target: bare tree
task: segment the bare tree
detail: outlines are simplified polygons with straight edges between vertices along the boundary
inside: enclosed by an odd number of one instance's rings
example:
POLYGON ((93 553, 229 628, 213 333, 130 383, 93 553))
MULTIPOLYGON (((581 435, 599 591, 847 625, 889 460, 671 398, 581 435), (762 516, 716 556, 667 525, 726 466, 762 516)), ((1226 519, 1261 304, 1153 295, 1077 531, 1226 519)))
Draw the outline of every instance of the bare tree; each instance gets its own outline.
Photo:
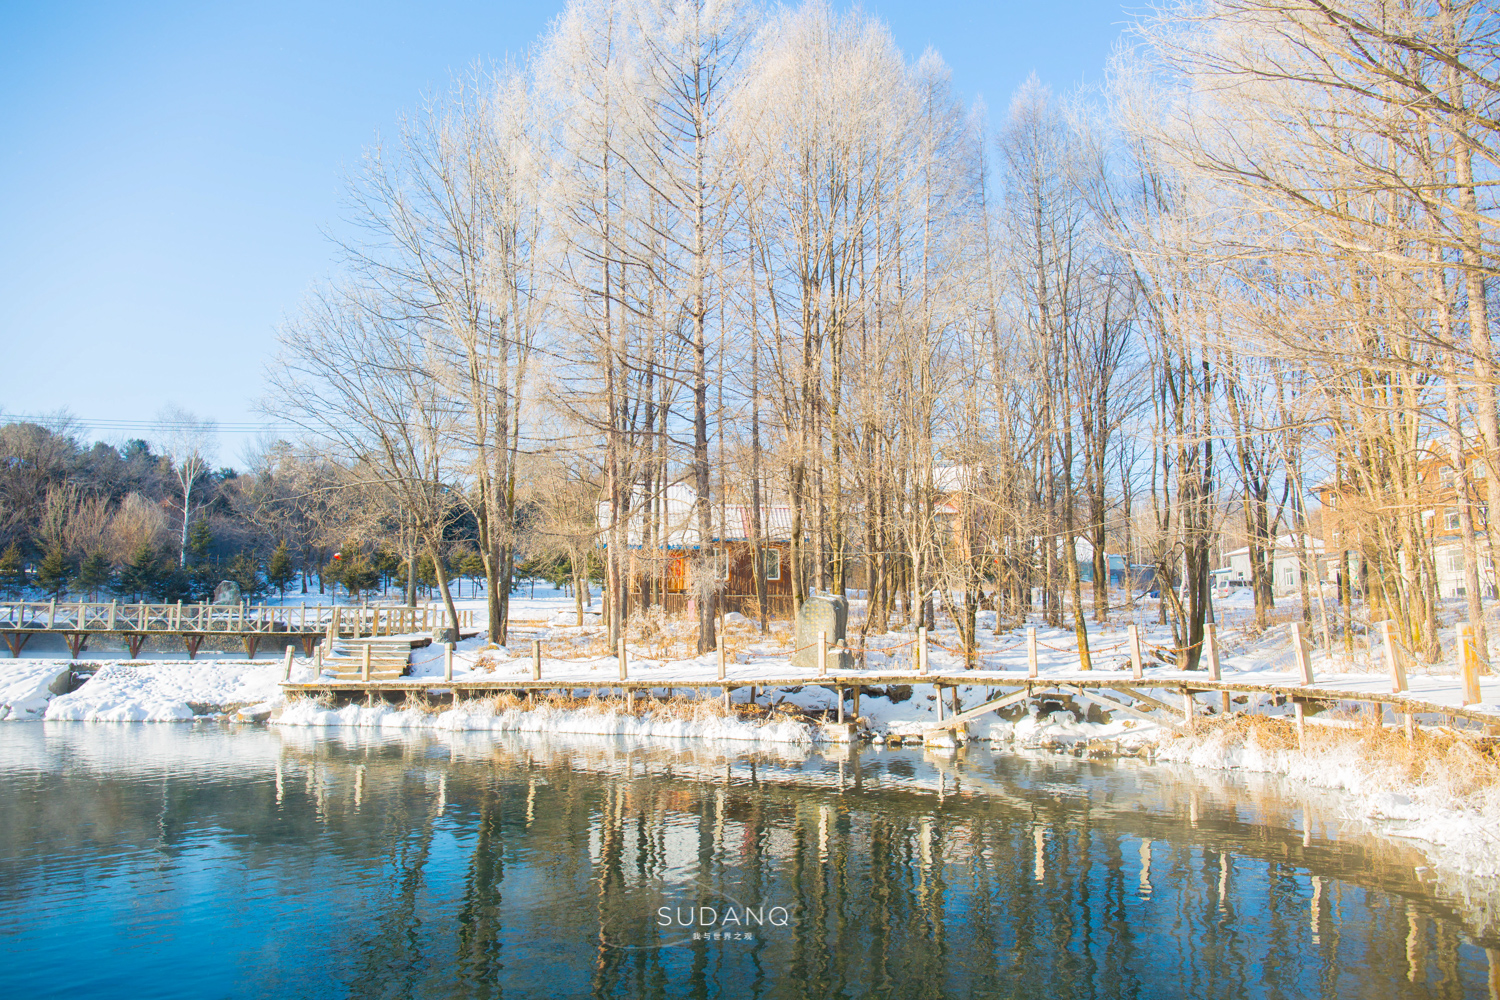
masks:
POLYGON ((181 521, 179 543, 179 566, 185 566, 188 534, 193 510, 192 506, 193 490, 201 478, 209 471, 215 444, 217 426, 214 421, 199 418, 174 404, 161 409, 157 416, 157 445, 170 461, 179 488, 181 521))

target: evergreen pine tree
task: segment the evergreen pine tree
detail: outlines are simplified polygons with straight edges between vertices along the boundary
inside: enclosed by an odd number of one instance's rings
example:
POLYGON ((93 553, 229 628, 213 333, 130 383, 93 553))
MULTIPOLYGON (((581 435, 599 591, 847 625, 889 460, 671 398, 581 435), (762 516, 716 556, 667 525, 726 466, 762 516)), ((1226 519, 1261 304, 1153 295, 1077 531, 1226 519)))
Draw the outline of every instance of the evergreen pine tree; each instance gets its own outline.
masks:
POLYGON ((349 592, 351 599, 358 601, 360 592, 373 588, 379 580, 379 573, 363 553, 356 551, 350 556, 346 556, 341 575, 343 584, 349 592))
POLYGON ((118 592, 123 595, 128 595, 134 602, 140 602, 144 594, 149 593, 156 585, 159 574, 159 570, 156 553, 148 542, 142 542, 120 573, 117 585, 118 592))
POLYGON ((206 519, 201 518, 191 526, 188 537, 186 549, 190 561, 194 563, 201 563, 207 556, 214 540, 206 519))
POLYGON ((112 576, 112 569, 107 558, 97 549, 84 560, 74 581, 80 591, 87 592, 91 599, 97 600, 100 590, 108 586, 112 576))
POLYGON ((284 600, 287 587, 295 579, 296 572, 286 543, 283 539, 273 552, 267 565, 266 575, 270 585, 276 587, 284 600))
POLYGON ((259 561, 250 553, 242 552, 231 559, 227 568, 227 578, 238 584, 244 597, 251 598, 262 594, 266 588, 261 576, 259 561))
POLYGON ((0 556, 0 588, 8 597, 17 598, 27 581, 23 560, 18 545, 13 542, 0 556))
POLYGON ((71 572, 71 568, 61 548, 53 547, 46 554, 37 569, 36 576, 37 583, 46 596, 56 599, 61 598, 66 591, 71 572))
POLYGON ((464 557, 459 567, 461 577, 469 579, 477 591, 477 581, 485 576, 485 568, 483 560, 479 553, 471 550, 464 557))

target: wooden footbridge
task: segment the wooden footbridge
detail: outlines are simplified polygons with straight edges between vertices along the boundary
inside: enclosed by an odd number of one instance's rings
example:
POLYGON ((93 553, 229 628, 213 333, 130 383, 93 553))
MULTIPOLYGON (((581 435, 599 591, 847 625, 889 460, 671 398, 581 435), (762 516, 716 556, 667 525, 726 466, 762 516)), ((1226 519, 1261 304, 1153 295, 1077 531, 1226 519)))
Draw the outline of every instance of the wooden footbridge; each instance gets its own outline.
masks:
MULTIPOLYGON (((34 635, 62 634, 73 657, 77 657, 92 636, 107 635, 122 639, 134 660, 150 636, 174 636, 182 638, 190 659, 195 658, 204 641, 214 636, 242 642, 246 657, 253 659, 262 644, 281 646, 296 642, 308 656, 320 640, 408 634, 450 627, 446 609, 440 606, 407 607, 385 606, 298 605, 129 604, 49 601, 0 603, 0 635, 15 658, 34 635)), ((474 630, 474 611, 461 609, 457 625, 461 632, 474 630)))
POLYGON ((454 675, 451 646, 446 648, 441 677, 377 676, 366 654, 364 671, 345 669, 335 677, 321 671, 316 680, 291 682, 289 672, 282 689, 289 695, 382 699, 449 693, 455 700, 513 693, 529 700, 553 692, 622 698, 629 711, 638 696, 689 691, 701 698, 721 696, 727 709, 735 691, 749 688, 752 702, 757 691, 818 685, 835 693, 837 708, 830 720, 844 726, 858 719, 861 693, 874 687, 889 697, 891 689, 930 690, 937 717, 925 727, 927 739, 949 738, 985 715, 1027 702, 1065 698, 1183 732, 1192 730, 1201 717, 1253 709, 1263 695, 1292 708, 1299 735, 1309 718, 1326 708, 1352 704, 1383 723, 1387 710, 1412 734, 1418 717, 1434 717, 1451 725, 1461 718, 1488 736, 1500 732, 1500 680, 1493 680, 1486 698, 1469 662, 1462 675, 1421 678, 1413 689, 1398 659, 1390 677, 1377 673, 1316 678, 1304 643, 1298 649, 1299 675, 1257 673, 1238 677, 1222 675, 1215 654, 1204 672, 1145 667, 1137 655, 1129 672, 1107 670, 1048 672, 982 669, 930 671, 924 651, 918 653, 911 671, 801 670, 779 663, 735 665, 732 677, 726 656, 720 651, 717 675, 671 668, 650 668, 631 674, 628 650, 586 661, 544 661, 539 643, 533 643, 529 675, 481 672, 454 675), (960 701, 960 689, 983 692, 978 703, 965 707, 960 701))

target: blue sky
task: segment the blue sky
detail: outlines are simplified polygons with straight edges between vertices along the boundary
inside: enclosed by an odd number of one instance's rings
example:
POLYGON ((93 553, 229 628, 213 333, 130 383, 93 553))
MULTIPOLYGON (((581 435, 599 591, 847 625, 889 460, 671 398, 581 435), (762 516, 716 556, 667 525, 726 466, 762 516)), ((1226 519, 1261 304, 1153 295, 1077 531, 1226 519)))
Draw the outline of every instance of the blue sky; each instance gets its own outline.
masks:
MULTIPOLYGON (((397 114, 477 61, 520 60, 562 6, 561 2, 434 0, 418 3, 324 0, 246 4, 0 1, 0 335, 8 376, 0 385, 0 411, 33 415, 65 407, 84 420, 150 420, 167 401, 226 423, 260 421, 254 408, 278 320, 294 310, 304 290, 335 266, 327 233, 338 228, 344 179, 376 132, 389 130, 397 114)), ((946 58, 960 94, 984 99, 995 115, 1032 71, 1059 91, 1101 78, 1103 63, 1128 17, 1118 1, 925 3, 878 0, 862 5, 887 21, 909 58, 931 45, 946 58)), ((239 441, 225 434, 223 459, 237 460, 239 441)))

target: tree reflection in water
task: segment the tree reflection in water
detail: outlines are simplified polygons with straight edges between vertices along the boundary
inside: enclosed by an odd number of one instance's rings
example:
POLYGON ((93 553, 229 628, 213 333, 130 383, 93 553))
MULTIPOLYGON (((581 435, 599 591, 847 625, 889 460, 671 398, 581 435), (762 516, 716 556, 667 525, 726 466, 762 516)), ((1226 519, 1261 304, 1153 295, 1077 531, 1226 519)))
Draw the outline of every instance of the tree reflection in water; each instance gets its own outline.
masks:
POLYGON ((1476 882, 1449 893, 1417 878, 1421 857, 1407 846, 1355 832, 1336 837, 1337 805, 1271 780, 1196 775, 1164 768, 970 751, 960 760, 913 751, 752 752, 735 746, 652 747, 611 740, 476 735, 382 738, 289 731, 44 724, 0 729, 0 927, 11 954, 30 957, 0 971, 0 990, 19 997, 84 984, 100 987, 152 981, 160 995, 739 997, 1489 996, 1495 899, 1476 882))

